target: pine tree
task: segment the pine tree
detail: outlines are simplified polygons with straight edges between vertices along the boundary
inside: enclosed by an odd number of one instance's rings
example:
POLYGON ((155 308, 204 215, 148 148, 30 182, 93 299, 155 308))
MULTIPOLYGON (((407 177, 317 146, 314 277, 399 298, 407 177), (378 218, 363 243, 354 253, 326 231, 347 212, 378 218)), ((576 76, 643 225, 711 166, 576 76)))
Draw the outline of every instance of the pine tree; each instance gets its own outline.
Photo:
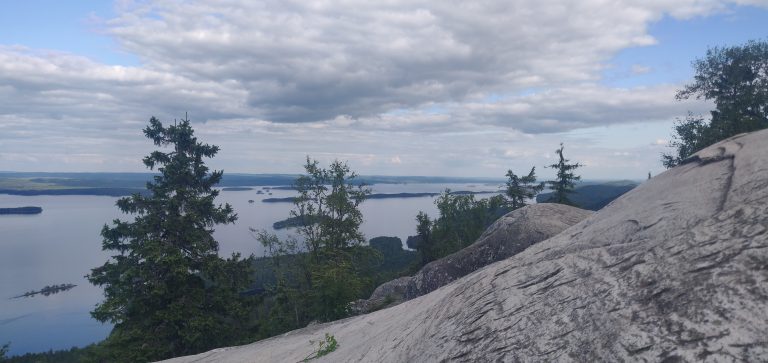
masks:
POLYGON ((202 159, 214 157, 220 148, 198 142, 188 119, 166 128, 153 116, 143 133, 159 147, 172 146, 169 151, 155 151, 142 160, 146 167, 160 171, 151 182, 147 183, 148 195, 136 194, 118 200, 117 205, 122 212, 136 216, 133 221, 114 220, 112 226, 105 225, 102 230, 103 250, 114 253, 111 259, 103 265, 93 269, 88 278, 90 282, 104 288, 105 300, 97 305, 91 316, 100 321, 114 323, 114 328, 104 344, 112 361, 149 361, 196 353, 217 347, 236 343, 247 337, 248 301, 239 294, 249 286, 250 272, 250 259, 241 259, 238 253, 226 260, 218 256, 218 244, 212 235, 214 225, 233 223, 237 217, 231 206, 213 204, 219 191, 212 189, 222 178, 222 171, 209 172, 202 159))
POLYGON ((514 174, 510 169, 506 175, 508 177, 506 193, 511 209, 514 210, 521 208, 527 205, 527 200, 533 198, 545 188, 543 183, 536 184, 535 167, 532 168, 527 176, 520 177, 514 174))
POLYGON ((547 181, 546 184, 549 185, 553 192, 552 196, 547 202, 564 204, 569 205, 575 205, 568 197, 568 194, 572 193, 575 187, 575 182, 579 181, 581 177, 574 174, 574 170, 582 166, 580 163, 569 164, 569 160, 564 158, 563 152, 564 148, 563 144, 561 142, 560 148, 556 150, 560 160, 556 163, 548 166, 548 168, 552 168, 557 170, 557 174, 555 180, 547 181))

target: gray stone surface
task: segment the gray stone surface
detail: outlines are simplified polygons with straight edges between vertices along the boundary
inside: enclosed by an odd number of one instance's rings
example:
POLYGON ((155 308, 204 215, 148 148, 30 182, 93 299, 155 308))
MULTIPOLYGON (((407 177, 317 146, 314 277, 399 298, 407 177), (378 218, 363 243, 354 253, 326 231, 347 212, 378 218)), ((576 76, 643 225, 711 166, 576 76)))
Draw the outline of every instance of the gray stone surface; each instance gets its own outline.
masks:
POLYGON ((366 313, 387 306, 392 306, 428 293, 453 281, 492 263, 505 259, 522 251, 535 243, 545 240, 556 235, 592 214, 592 212, 565 205, 547 203, 531 205, 508 213, 495 222, 471 245, 453 254, 427 264, 412 277, 402 277, 383 284, 374 291, 369 299, 355 301, 350 308, 356 313, 366 313))
POLYGON ((308 341, 328 333, 335 336, 339 348, 317 362, 554 361, 613 362, 637 361, 666 362, 733 361, 768 362, 768 157, 768 130, 726 140, 696 155, 687 163, 658 175, 573 227, 514 256, 491 265, 432 292, 390 308, 344 320, 314 326, 241 347, 232 347, 174 360, 178 362, 299 362, 313 350, 308 341))

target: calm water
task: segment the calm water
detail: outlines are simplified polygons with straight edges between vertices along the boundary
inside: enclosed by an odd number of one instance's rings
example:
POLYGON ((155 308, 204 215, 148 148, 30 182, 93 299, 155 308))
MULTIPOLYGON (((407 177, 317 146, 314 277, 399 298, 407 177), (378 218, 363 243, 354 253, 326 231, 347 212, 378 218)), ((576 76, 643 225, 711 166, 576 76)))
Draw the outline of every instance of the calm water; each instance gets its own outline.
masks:
MULTIPOLYGON (((108 335, 111 326, 92 319, 88 313, 102 298, 100 289, 89 284, 84 277, 91 269, 104 263, 109 255, 102 251, 99 233, 103 225, 115 218, 124 218, 115 206, 117 198, 92 196, 13 196, 0 194, 0 207, 39 206, 43 208, 43 214, 28 216, 0 215, 0 344, 11 342, 10 355, 81 346, 101 340, 108 335), (71 283, 79 285, 71 290, 45 297, 40 295, 30 298, 8 299, 14 296, 49 285, 71 283)), ((263 255, 262 247, 250 236, 248 227, 272 231, 271 224, 288 216, 292 203, 262 203, 262 199, 270 197, 286 197, 294 195, 294 191, 272 190, 273 195, 255 193, 262 187, 256 187, 250 191, 227 191, 221 193, 218 202, 231 204, 240 218, 234 225, 218 226, 215 235, 220 244, 220 254, 226 256, 235 253, 263 255), (247 203, 252 198, 256 203, 247 203)), ((436 216, 436 208, 431 197, 417 198, 367 200, 361 207, 365 220, 362 229, 367 238, 379 236, 398 236, 405 242, 406 236, 415 234, 415 216, 420 210, 436 216)), ((424 192, 438 192, 447 187, 453 190, 493 190, 495 186, 458 184, 447 185, 429 184, 382 184, 371 187, 375 193, 424 192)), ((283 230, 277 234, 284 236, 290 232, 283 230)))

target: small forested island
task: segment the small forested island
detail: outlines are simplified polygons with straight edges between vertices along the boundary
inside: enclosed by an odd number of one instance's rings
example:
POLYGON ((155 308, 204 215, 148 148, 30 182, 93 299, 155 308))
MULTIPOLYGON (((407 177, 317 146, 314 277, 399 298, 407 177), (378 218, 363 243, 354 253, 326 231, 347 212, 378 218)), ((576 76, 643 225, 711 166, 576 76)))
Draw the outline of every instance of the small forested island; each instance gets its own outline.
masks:
POLYGON ((11 299, 26 297, 31 297, 40 294, 44 296, 48 296, 54 294, 65 291, 67 291, 77 286, 77 285, 69 283, 67 284, 63 284, 47 286, 39 290, 31 291, 24 293, 24 294, 12 297, 11 299))
POLYGON ((24 207, 2 208, 0 208, 0 215, 23 214, 27 215, 34 214, 38 214, 42 213, 42 208, 34 206, 26 206, 24 207))
POLYGON ((296 227, 310 224, 314 224, 310 218, 304 217, 299 217, 293 216, 295 217, 290 217, 280 221, 273 223, 273 229, 278 230, 291 227, 296 227), (307 220, 307 222, 304 221, 307 220))

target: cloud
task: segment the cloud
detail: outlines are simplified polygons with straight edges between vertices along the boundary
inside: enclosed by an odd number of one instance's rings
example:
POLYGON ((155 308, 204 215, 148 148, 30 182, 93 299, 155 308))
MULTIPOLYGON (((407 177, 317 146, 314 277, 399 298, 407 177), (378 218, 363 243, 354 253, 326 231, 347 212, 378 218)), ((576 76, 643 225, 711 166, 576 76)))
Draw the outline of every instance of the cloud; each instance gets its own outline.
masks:
MULTIPOLYGON (((8 168, 28 168, 17 155, 28 154, 28 161, 58 160, 87 168, 135 169, 146 145, 139 132, 152 114, 167 122, 188 112, 200 133, 223 146, 222 153, 243 172, 251 161, 262 171, 285 170, 282 165, 300 154, 342 155, 369 165, 440 174, 443 168, 477 162, 477 149, 485 149, 483 157, 522 158, 552 150, 532 146, 535 140, 556 140, 551 134, 602 126, 670 120, 689 111, 702 112, 708 104, 674 102, 675 85, 616 89, 601 84, 601 75, 613 56, 623 49, 653 45, 658 41, 648 34, 648 25, 666 16, 684 19, 726 11, 735 4, 767 5, 750 1, 683 0, 677 1, 502 1, 278 1, 125 1, 117 2, 115 18, 99 20, 102 32, 114 38, 123 50, 140 59, 136 66, 106 65, 78 55, 12 45, 0 45, 0 153, 8 168), (506 146, 511 142, 528 145, 528 149, 506 146)), ((501 159, 487 163, 501 166, 501 159)))
POLYGON ((648 73, 652 71, 651 67, 638 64, 635 64, 631 66, 630 72, 635 75, 647 74, 648 73))
POLYGON ((263 1, 189 2, 167 1, 126 3, 117 18, 109 21, 109 30, 125 48, 139 56, 147 67, 205 81, 234 80, 234 86, 248 94, 244 100, 259 118, 276 122, 312 122, 344 117, 355 118, 376 116, 394 109, 412 109, 431 103, 463 102, 493 92, 512 94, 534 87, 557 87, 575 82, 596 81, 609 58, 621 49, 654 44, 656 39, 647 34, 647 25, 665 15, 687 18, 723 10, 729 2, 688 0, 675 2, 659 1, 566 1, 552 2, 530 1, 488 1, 467 3, 462 1, 393 1, 384 2, 328 1, 263 1))

